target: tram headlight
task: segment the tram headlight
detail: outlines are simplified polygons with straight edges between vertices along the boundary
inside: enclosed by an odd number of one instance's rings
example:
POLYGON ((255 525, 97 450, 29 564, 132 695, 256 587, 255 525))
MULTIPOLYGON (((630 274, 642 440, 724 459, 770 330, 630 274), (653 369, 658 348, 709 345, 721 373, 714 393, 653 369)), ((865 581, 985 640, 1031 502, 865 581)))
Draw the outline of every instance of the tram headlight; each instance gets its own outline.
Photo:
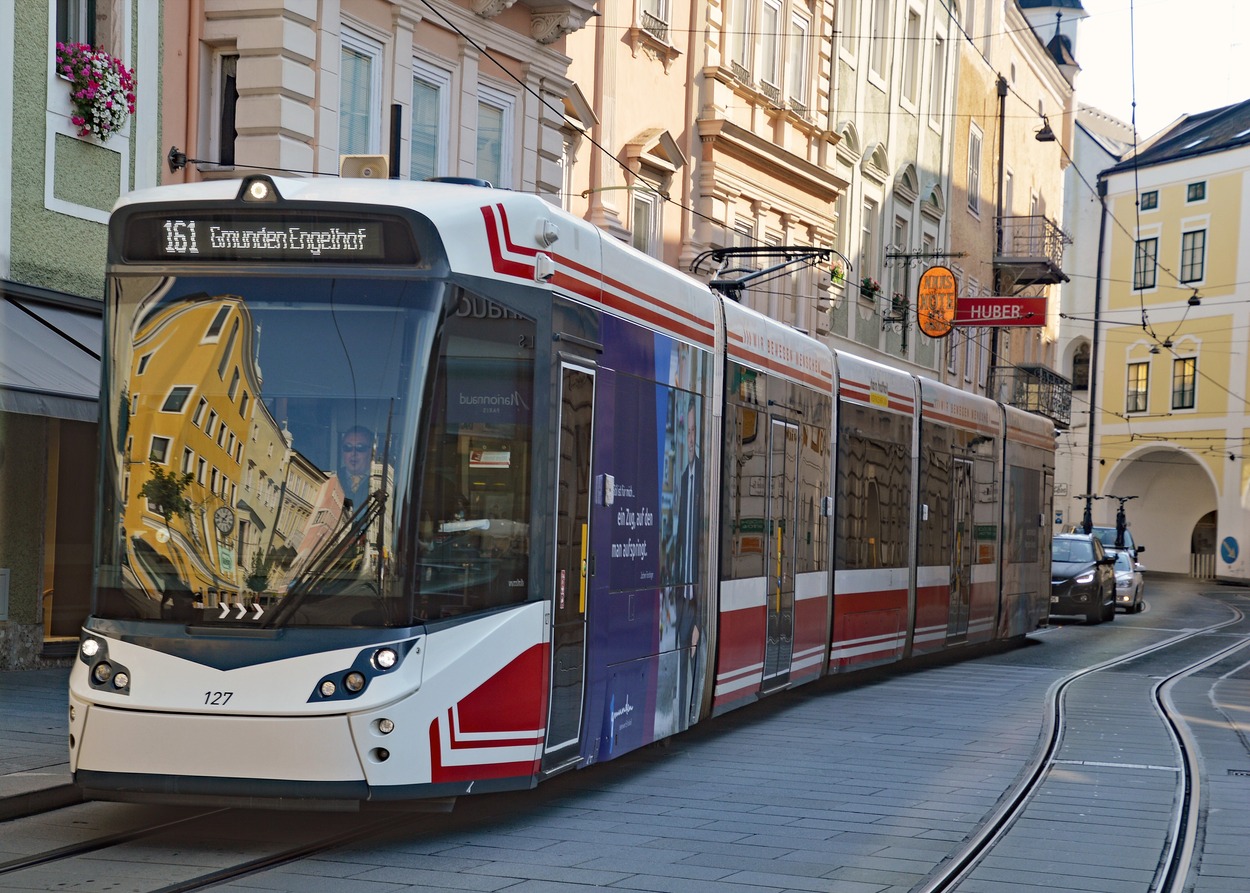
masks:
POLYGON ((119 671, 113 674, 112 681, 114 688, 121 689, 128 687, 130 679, 127 673, 119 671))
POLYGON ((394 731, 395 725, 393 721, 387 718, 382 718, 377 721, 376 726, 378 732, 383 735, 387 735, 394 731))
POLYGON ((87 638, 81 644, 81 652, 84 657, 89 658, 93 657, 100 651, 100 643, 97 639, 87 638))
POLYGON ((373 664, 380 670, 388 670, 392 668, 397 664, 399 659, 398 654, 394 649, 388 648, 381 648, 374 653, 372 660, 373 664))
POLYGON ((366 681, 364 674, 358 671, 351 671, 344 678, 344 686, 346 690, 352 693, 358 693, 365 687, 366 681))
POLYGON ((113 667, 108 661, 101 661, 92 668, 91 674, 96 683, 102 685, 108 683, 113 676, 113 667))
POLYGON ((328 698, 334 696, 338 688, 332 680, 324 680, 321 684, 319 690, 321 695, 328 698))

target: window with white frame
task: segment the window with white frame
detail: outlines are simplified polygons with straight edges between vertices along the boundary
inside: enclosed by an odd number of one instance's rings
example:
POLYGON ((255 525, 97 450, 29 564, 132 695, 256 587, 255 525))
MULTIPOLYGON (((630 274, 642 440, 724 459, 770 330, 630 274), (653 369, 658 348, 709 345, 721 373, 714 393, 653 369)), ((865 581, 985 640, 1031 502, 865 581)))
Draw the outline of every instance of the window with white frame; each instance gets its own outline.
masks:
MULTIPOLYGON (((910 265, 905 258, 891 264, 892 312, 909 306, 910 294, 910 265)), ((910 238, 910 223, 905 217, 896 216, 893 224, 892 241, 892 251, 905 252, 909 250, 910 238)))
POLYGON ((980 177, 983 134, 976 124, 970 125, 968 149, 968 208, 975 213, 979 213, 980 207, 980 177))
POLYGON ((223 167, 232 167, 235 163, 235 149, 237 137, 236 121, 239 96, 237 85, 237 70, 239 55, 235 48, 214 50, 210 62, 211 68, 208 103, 209 125, 206 129, 207 146, 204 157, 223 167))
POLYGON ((929 115, 933 122, 939 122, 944 112, 944 106, 946 71, 946 40, 940 35, 935 37, 930 80, 929 115))
POLYGON ((171 388, 163 403, 160 411, 168 413, 181 413, 189 399, 193 391, 193 387, 188 385, 182 385, 171 388))
POLYGON ((1078 345, 1073 353, 1070 377, 1073 391, 1089 391, 1091 348, 1089 342, 1083 342, 1078 345))
POLYGON ((668 42, 669 20, 669 0, 639 0, 640 19, 639 23, 645 31, 664 42, 668 42))
POLYGON ((1186 357, 1173 360, 1172 409, 1195 409, 1196 381, 1196 357, 1186 357))
POLYGON ((848 52, 853 52, 855 47, 855 41, 858 36, 858 28, 860 5, 860 0, 841 0, 838 5, 840 40, 842 48, 848 52))
POLYGON ((1145 362, 1128 364, 1126 379, 1126 413, 1133 413, 1146 412, 1148 405, 1149 369, 1149 364, 1145 362))
POLYGON ((759 34, 760 50, 759 60, 760 64, 759 77, 767 84, 774 87, 780 87, 780 75, 781 5, 780 0, 762 0, 760 32, 759 34))
POLYGON ((59 0, 56 4, 56 38, 57 42, 82 43, 94 46, 96 42, 95 0, 59 0))
POLYGON ((641 182, 632 189, 631 243, 634 248, 653 257, 659 257, 661 253, 661 217, 662 199, 652 186, 641 182))
POLYGON ((727 55, 730 65, 742 79, 748 79, 752 67, 751 52, 753 47, 754 25, 754 0, 734 0, 729 11, 727 42, 727 55))
POLYGON ((163 465, 167 463, 171 441, 170 437, 157 435, 153 435, 150 442, 149 459, 152 462, 163 465))
POLYGON ((1136 241, 1133 278, 1133 290, 1139 290, 1152 289, 1156 287, 1158 238, 1143 238, 1136 241))
POLYGON ((514 111, 515 107, 515 97, 498 89, 483 85, 478 88, 478 124, 477 135, 476 176, 489 182, 498 187, 511 188, 512 184, 514 111))
MULTIPOLYGON (((861 218, 860 257, 860 280, 872 277, 878 263, 877 252, 877 228, 878 206, 873 199, 865 199, 862 206, 861 218)), ((865 295, 861 289, 861 296, 872 298, 872 295, 865 295)))
POLYGON ((809 103, 810 87, 809 81, 810 23, 807 17, 796 12, 791 17, 791 33, 789 37, 788 68, 787 74, 789 99, 801 111, 806 111, 809 103))
POLYGON ((907 13, 906 27, 903 48, 902 97, 910 105, 915 105, 918 97, 919 79, 919 57, 922 47, 920 39, 921 31, 921 18, 919 12, 910 8, 907 13))
POLYGON ((1206 232, 1205 228, 1182 233, 1180 282, 1188 283, 1197 282, 1203 280, 1205 273, 1205 254, 1206 232))
POLYGON ((412 104, 410 138, 410 180, 421 180, 449 173, 447 147, 450 136, 450 114, 451 72, 413 59, 412 80, 412 104))
POLYGON ((341 34, 341 53, 339 115, 339 154, 378 154, 381 144, 381 110, 383 49, 380 44, 351 29, 343 28, 341 34))
POLYGON ((871 70, 877 74, 884 77, 887 72, 888 57, 887 50, 890 37, 889 20, 889 0, 873 0, 871 31, 871 44, 869 52, 869 62, 871 70))

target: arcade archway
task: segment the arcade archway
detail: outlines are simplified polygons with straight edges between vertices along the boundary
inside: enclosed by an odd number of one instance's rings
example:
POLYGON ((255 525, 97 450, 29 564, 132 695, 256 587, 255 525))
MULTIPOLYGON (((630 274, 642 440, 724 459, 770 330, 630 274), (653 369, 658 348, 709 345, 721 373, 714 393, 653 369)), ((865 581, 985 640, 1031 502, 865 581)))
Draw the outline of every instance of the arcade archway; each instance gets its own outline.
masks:
MULTIPOLYGON (((1218 510, 1218 492, 1207 468, 1188 453, 1170 448, 1155 448, 1142 450, 1119 462, 1107 480, 1101 495, 1134 496, 1138 497, 1126 503, 1126 514, 1136 542, 1147 548, 1139 560, 1149 570, 1189 575, 1193 570, 1195 561, 1190 552, 1198 544, 1209 544, 1213 538, 1199 534, 1214 527, 1218 510)), ((1095 517, 1101 524, 1114 524, 1117 501, 1105 498, 1096 503, 1095 517)))

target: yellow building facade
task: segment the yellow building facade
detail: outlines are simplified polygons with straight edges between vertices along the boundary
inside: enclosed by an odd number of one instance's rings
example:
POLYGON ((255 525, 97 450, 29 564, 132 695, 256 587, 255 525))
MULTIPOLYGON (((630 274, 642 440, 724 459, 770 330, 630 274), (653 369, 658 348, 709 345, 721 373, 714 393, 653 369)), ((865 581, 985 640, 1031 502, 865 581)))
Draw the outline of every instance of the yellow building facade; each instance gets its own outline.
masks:
POLYGON ((1094 353, 1099 383, 1095 399, 1095 448, 1090 460, 1099 501, 1093 512, 1097 523, 1111 523, 1122 499, 1136 541, 1148 548, 1141 560, 1151 569, 1241 581, 1250 579, 1250 563, 1244 550, 1250 541, 1250 406, 1250 377, 1246 333, 1250 326, 1248 277, 1241 270, 1246 254, 1245 204, 1250 153, 1250 102, 1186 118, 1104 173, 1108 214, 1100 321, 1102 334, 1094 353))

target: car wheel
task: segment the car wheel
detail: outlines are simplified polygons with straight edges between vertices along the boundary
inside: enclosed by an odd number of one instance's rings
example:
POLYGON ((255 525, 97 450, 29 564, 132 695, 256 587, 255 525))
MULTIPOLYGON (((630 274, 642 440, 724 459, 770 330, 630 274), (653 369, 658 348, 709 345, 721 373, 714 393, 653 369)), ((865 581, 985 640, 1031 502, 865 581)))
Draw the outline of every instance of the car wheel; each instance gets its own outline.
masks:
POLYGON ((1104 607, 1104 612, 1103 619, 1106 621, 1114 621, 1116 618, 1116 608, 1114 598, 1114 594, 1109 604, 1104 607))
POLYGON ((1087 624, 1092 625, 1101 623, 1105 618, 1101 604, 1095 604, 1088 609, 1085 614, 1087 624))

